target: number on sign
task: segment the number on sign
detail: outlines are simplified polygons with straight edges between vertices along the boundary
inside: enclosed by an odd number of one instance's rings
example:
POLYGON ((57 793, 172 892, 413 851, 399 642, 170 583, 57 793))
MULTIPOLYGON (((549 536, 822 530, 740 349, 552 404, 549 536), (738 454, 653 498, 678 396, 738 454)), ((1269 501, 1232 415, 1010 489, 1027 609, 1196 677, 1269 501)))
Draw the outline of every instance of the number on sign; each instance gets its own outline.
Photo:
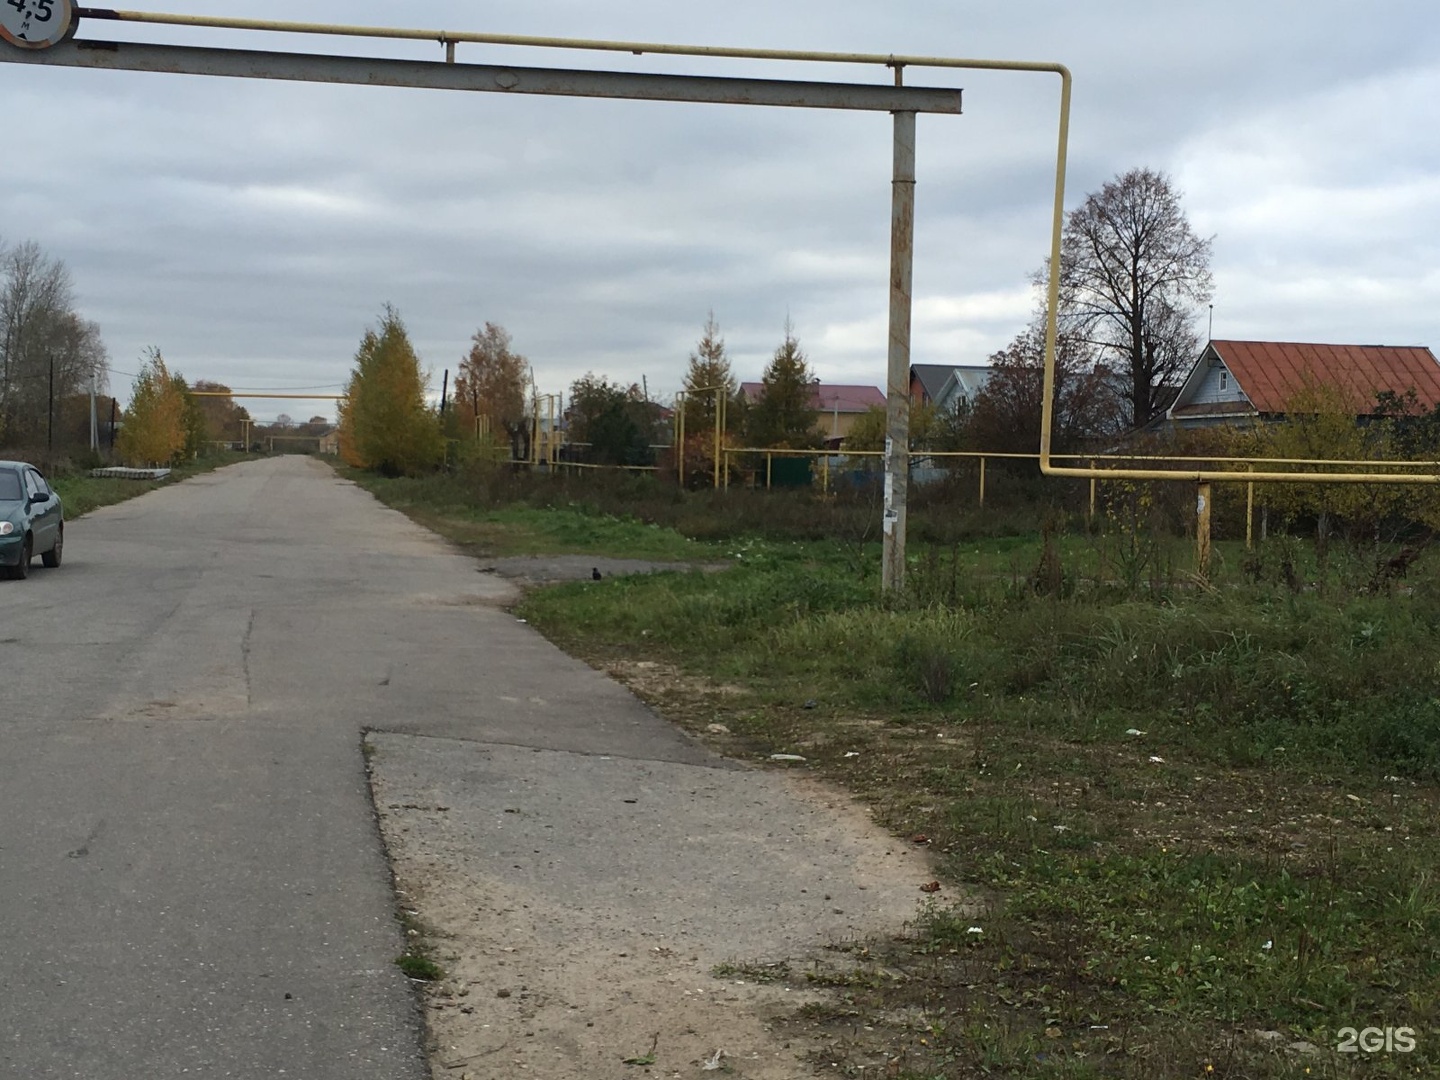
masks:
POLYGON ((8 5, 17 11, 23 14, 25 11, 25 0, 4 0, 8 5))
POLYGON ((54 0, 37 0, 37 9, 38 7, 37 19, 42 22, 49 21, 52 16, 52 9, 54 0))

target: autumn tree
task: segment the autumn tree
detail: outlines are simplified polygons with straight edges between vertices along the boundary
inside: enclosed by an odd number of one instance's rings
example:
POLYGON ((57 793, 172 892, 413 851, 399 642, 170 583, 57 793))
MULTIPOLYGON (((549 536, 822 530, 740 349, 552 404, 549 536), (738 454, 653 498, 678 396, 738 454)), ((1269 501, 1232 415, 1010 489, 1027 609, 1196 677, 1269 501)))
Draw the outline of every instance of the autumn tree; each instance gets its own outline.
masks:
POLYGON ((702 336, 695 351, 691 353, 684 381, 685 399, 683 406, 684 424, 687 434, 692 436, 704 431, 712 431, 715 425, 717 398, 716 387, 727 403, 736 397, 737 385, 726 351, 725 343, 712 310, 708 315, 702 336))
MULTIPOLYGON (((1383 394, 1377 403, 1336 385, 1307 380, 1286 403, 1285 418, 1250 431, 1237 445, 1244 455, 1270 458, 1357 461, 1379 461, 1431 456, 1427 447, 1412 443, 1413 432, 1428 426, 1422 411, 1393 394, 1383 394)), ((1433 488, 1415 485, 1294 483, 1265 485, 1259 497, 1267 510, 1278 515, 1283 523, 1314 520, 1317 556, 1324 561, 1332 534, 1339 528, 1355 545, 1379 545, 1386 529, 1397 532, 1416 520, 1435 528, 1440 522, 1440 509, 1433 488)), ((1283 471, 1296 472, 1333 471, 1323 466, 1286 464, 1283 471)))
POLYGON ((192 396, 204 419, 205 436, 207 440, 235 442, 243 438, 243 421, 250 419, 248 411, 235 403, 230 387, 214 381, 197 380, 192 388, 192 396))
POLYGON ((202 452, 208 437, 206 427, 205 416, 187 382, 181 374, 175 372, 170 375, 173 390, 179 397, 182 403, 182 419, 185 435, 183 444, 176 456, 176 461, 195 458, 202 452))
POLYGON ((653 404, 645 400, 640 388, 633 384, 627 388, 595 375, 588 373, 570 386, 570 405, 566 411, 571 442, 589 444, 591 461, 597 464, 622 465, 653 465, 658 411, 653 404))
MULTIPOLYGON (((970 407, 966 405, 942 410, 931 402, 912 402, 909 411, 909 443, 911 451, 955 451, 967 448, 970 407)), ((862 451, 883 450, 888 433, 887 409, 883 406, 873 406, 856 418, 842 443, 846 450, 862 451)))
POLYGON ((367 329, 355 357, 355 367, 339 405, 341 454, 348 464, 392 475, 413 475, 436 466, 443 458, 443 443, 437 417, 426 401, 427 380, 398 312, 387 304, 377 329, 367 329))
POLYGON ((1126 421, 1131 428, 1145 424, 1165 406, 1163 388, 1177 382, 1198 355, 1200 342, 1196 329, 1197 310, 1212 297, 1211 241, 1195 235, 1180 205, 1180 194, 1166 174, 1138 167, 1105 184, 1068 215, 1062 241, 1059 318, 1070 336, 1096 350, 1096 359, 1126 377, 1126 421))
POLYGON ((123 461, 132 466, 168 466, 185 450, 187 436, 187 410, 185 398, 167 367, 159 348, 150 348, 133 383, 130 403, 124 414, 123 424, 117 439, 117 448, 123 461))
MULTIPOLYGON (((1000 452, 1033 453, 1039 449, 1042 412, 1045 328, 1038 320, 988 359, 992 372, 974 400, 969 421, 970 436, 976 449, 1000 452)), ((1052 420, 1052 445, 1056 451, 1075 448, 1089 438, 1115 432, 1117 411, 1114 381, 1107 369, 1093 365, 1086 343, 1067 333, 1059 336, 1056 348, 1055 396, 1052 420)))
POLYGON ((510 443, 512 460, 526 460, 530 455, 531 413, 527 405, 527 391, 530 381, 530 369, 527 359, 514 351, 511 335, 502 325, 488 321, 472 337, 470 350, 462 359, 456 376, 453 396, 455 416, 463 431, 474 432, 477 418, 496 436, 503 432, 510 443))
POLYGON ((784 340, 776 350, 762 377, 762 388, 758 399, 751 405, 747 418, 747 441, 758 447, 805 449, 818 447, 822 441, 815 424, 820 413, 815 405, 816 381, 791 326, 787 321, 784 340))

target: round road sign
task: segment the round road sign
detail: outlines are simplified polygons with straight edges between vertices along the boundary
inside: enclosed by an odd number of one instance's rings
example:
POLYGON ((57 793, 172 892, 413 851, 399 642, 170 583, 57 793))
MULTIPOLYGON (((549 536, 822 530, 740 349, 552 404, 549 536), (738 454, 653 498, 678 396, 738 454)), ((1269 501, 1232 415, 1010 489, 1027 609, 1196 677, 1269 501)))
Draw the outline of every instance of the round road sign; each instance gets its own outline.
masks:
POLYGON ((38 49, 50 47, 61 42, 70 29, 74 18, 73 0, 0 0, 0 38, 12 45, 24 48, 38 49))

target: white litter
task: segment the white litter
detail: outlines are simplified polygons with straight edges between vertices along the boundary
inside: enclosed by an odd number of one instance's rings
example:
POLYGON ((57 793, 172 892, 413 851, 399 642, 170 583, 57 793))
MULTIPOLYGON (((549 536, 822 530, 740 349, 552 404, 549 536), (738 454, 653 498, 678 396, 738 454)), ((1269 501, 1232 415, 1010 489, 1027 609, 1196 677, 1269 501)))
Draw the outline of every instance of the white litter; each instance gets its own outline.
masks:
POLYGON ((723 1067, 722 1062, 725 1056, 723 1049, 717 1049, 714 1054, 703 1062, 702 1066, 702 1070, 707 1071, 715 1071, 719 1070, 723 1067))
POLYGON ((769 760, 779 762, 805 762, 807 759, 799 755, 778 753, 770 755, 769 760))
POLYGON ((1143 736, 1147 734, 1146 732, 1132 727, 1126 730, 1125 734, 1129 736, 1136 737, 1143 736))

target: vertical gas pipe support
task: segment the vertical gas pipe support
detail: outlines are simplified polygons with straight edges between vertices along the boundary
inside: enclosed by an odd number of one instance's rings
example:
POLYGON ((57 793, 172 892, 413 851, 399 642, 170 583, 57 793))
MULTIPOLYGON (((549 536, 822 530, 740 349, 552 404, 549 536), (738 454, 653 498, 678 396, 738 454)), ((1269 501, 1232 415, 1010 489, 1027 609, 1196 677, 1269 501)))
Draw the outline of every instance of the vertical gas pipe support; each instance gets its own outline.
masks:
POLYGON ((721 464, 722 436, 724 418, 721 411, 722 391, 716 387, 714 444, 713 465, 713 488, 718 491, 721 487, 721 464))
POLYGON ((684 461, 685 445, 685 405, 688 400, 684 392, 676 394, 677 401, 676 454, 677 480, 679 489, 683 491, 685 487, 685 465, 684 461))
POLYGON ((894 117, 894 152, 892 198, 892 232, 887 389, 887 433, 885 449, 882 588, 886 592, 898 592, 904 585, 909 456, 908 444, 910 347, 912 302, 915 190, 915 112, 895 112, 894 117))
MULTIPOLYGON (((1253 550, 1254 484, 1252 480, 1246 484, 1246 551, 1253 550)), ((1252 473, 1254 468, 1252 464, 1248 468, 1252 473)))
POLYGON ((725 401, 724 410, 721 414, 722 436, 722 447, 724 447, 723 460, 724 467, 722 474, 724 491, 728 491, 729 477, 730 473, 729 464, 729 448, 724 446, 724 430, 728 428, 728 397, 723 389, 717 393, 725 401))
POLYGON ((1197 574, 1201 580, 1208 579, 1211 551, 1211 530, 1212 492, 1210 483, 1203 481, 1197 484, 1196 552, 1197 574))

